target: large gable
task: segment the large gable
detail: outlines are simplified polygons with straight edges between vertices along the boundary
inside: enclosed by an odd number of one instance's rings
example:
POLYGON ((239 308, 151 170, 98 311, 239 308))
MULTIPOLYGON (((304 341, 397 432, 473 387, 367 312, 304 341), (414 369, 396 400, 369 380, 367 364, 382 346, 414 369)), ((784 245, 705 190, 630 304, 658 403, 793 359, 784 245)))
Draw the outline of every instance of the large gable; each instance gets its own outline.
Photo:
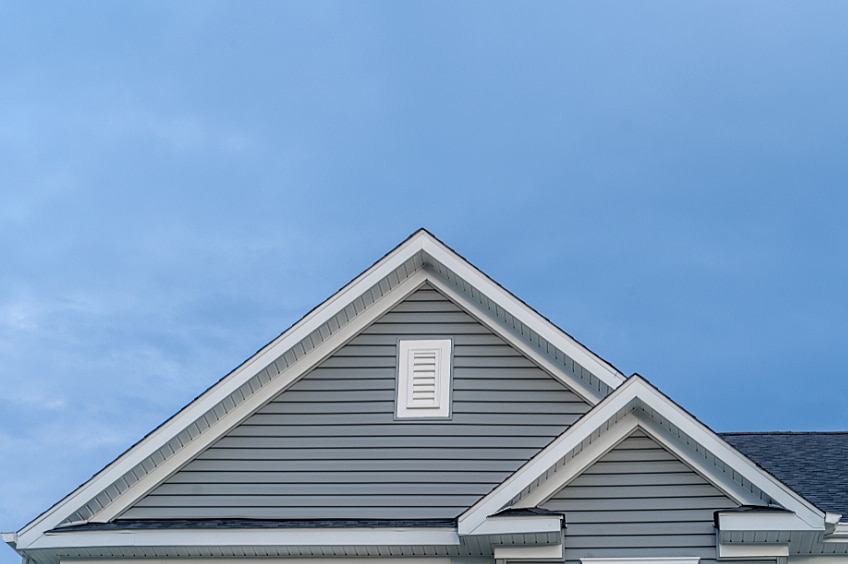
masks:
MULTIPOLYGON (((624 381, 622 374, 498 285, 423 229, 421 229, 319 306, 79 488, 13 535, 17 546, 34 548, 45 543, 44 534, 56 528, 112 522, 131 511, 139 511, 157 495, 149 495, 167 482, 170 488, 181 477, 167 481, 198 459, 225 450, 215 445, 221 441, 237 440, 235 430, 263 409, 272 410, 281 403, 273 400, 316 369, 327 369, 335 362, 356 362, 338 352, 355 350, 357 338, 383 339, 377 332, 381 326, 390 339, 397 339, 409 324, 388 322, 393 317, 415 315, 419 320, 431 316, 432 312, 403 312, 414 300, 409 298, 426 284, 475 321, 467 326, 499 337, 501 344, 521 353, 514 358, 537 374, 544 373, 571 391, 554 425, 565 425, 587 407, 595 404, 624 381)), ((534 407, 534 413, 523 416, 544 426, 548 420, 534 407)), ((495 472, 505 473, 524 462, 514 458, 495 472)), ((500 413, 509 412, 515 401, 501 402, 500 413)), ((455 324, 451 334, 461 335, 463 323, 455 324)), ((300 389, 287 396, 290 400, 309 391, 300 389)), ((529 439, 520 449, 522 455, 528 452, 529 439)), ((305 379, 303 385, 321 379, 316 376, 305 379)), ((456 425, 467 415, 457 412, 456 425)), ((412 428, 397 422, 396 428, 412 428)), ((550 440, 550 434, 535 442, 550 440)), ((269 461, 256 460, 257 467, 269 461)), ((510 416, 520 419, 521 412, 510 416)), ((248 449, 236 449, 243 455, 248 449)), ((521 393, 536 394, 532 389, 521 393)), ((460 399, 465 391, 457 390, 460 399)), ((484 393, 497 394, 495 389, 484 393)))
POLYGON ((192 519, 225 518, 289 519, 399 519, 454 518, 494 488, 589 409, 590 405, 434 288, 426 283, 238 426, 121 515, 121 519, 192 519), (397 420, 394 416, 398 359, 397 342, 400 337, 416 339, 449 338, 453 340, 453 416, 446 420, 397 420))

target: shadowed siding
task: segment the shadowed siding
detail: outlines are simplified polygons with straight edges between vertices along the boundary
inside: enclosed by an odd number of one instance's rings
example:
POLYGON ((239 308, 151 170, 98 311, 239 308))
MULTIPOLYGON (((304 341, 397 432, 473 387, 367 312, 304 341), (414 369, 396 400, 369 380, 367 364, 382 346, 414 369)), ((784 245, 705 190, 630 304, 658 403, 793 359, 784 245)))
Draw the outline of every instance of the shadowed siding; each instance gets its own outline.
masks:
POLYGON ((565 534, 566 561, 575 562, 584 557, 625 557, 698 556, 704 561, 716 560, 713 511, 737 506, 734 502, 656 442, 640 431, 636 431, 545 503, 544 508, 565 513, 567 526, 565 534))
POLYGON ((455 517, 494 488, 589 409, 589 405, 431 287, 423 287, 399 305, 123 514, 121 518, 259 518, 298 519, 321 518, 448 518, 455 517), (397 338, 450 338, 454 339, 452 420, 394 421, 397 350, 397 338))

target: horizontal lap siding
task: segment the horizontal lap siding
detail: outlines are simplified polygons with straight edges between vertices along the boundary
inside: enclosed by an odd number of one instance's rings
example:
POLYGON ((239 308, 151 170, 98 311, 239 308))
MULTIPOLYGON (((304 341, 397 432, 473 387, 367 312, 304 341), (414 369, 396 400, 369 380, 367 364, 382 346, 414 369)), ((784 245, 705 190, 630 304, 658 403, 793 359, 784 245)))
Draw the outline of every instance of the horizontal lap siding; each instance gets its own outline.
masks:
POLYGON ((122 518, 383 518, 446 518, 455 517, 494 488, 589 409, 589 405, 435 290, 427 288, 419 290, 227 435, 125 513, 122 518), (397 338, 453 338, 453 418, 427 421, 394 421, 397 350, 397 338))
POLYGON ((713 511, 734 507, 735 503, 652 439, 638 431, 608 453, 544 504, 547 509, 563 512, 566 516, 566 560, 575 563, 581 558, 610 557, 698 556, 704 561, 715 560, 715 530, 713 524, 713 511))

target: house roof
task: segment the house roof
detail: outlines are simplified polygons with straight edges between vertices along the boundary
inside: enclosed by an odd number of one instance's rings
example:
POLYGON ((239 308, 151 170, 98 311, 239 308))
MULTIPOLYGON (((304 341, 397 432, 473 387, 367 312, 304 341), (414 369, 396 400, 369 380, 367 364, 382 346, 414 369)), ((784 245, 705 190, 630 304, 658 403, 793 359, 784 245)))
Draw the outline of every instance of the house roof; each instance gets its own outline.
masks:
POLYGON ((356 335, 423 283, 431 283, 450 298, 470 311, 481 321, 555 377, 560 378, 591 404, 595 404, 626 379, 621 373, 506 290, 422 228, 191 403, 79 488, 16 533, 18 547, 31 546, 47 531, 58 527, 86 523, 111 521, 163 480, 313 367, 330 353, 356 335))
POLYGON ((768 432, 764 433, 720 433, 722 438, 751 459, 768 472, 823 510, 848 516, 848 432, 768 432))
POLYGON ((745 543, 759 531, 791 531, 817 538, 825 531, 848 537, 823 510, 846 506, 817 498, 805 484, 791 481, 793 476, 805 481, 802 470, 828 485, 820 493, 830 495, 835 485, 848 486, 840 475, 848 448, 848 434, 829 434, 840 443, 818 445, 834 458, 824 461, 816 449, 804 456, 797 445, 760 445, 760 457, 732 441, 757 434, 727 434, 726 442, 638 375, 625 379, 620 372, 516 298, 426 231, 420 230, 66 498, 18 532, 2 534, 21 554, 37 556, 36 564, 55 564, 65 558, 221 556, 384 556, 400 546, 400 555, 489 556, 499 559, 561 559, 563 514, 541 510, 538 506, 638 429, 706 478, 737 505, 782 506, 788 515, 739 515, 724 512, 722 556, 753 558, 773 555, 743 547, 734 553, 730 543, 745 543), (369 519, 267 520, 256 514, 221 515, 210 511, 210 519, 168 518, 156 515, 147 520, 128 515, 129 509, 282 393, 299 393, 291 387, 425 285, 430 286, 553 378, 569 387, 590 409, 533 456, 516 458, 524 465, 455 519, 369 519), (785 478, 771 462, 786 462, 792 452, 798 465, 785 478), (810 460, 827 465, 833 477, 811 471, 810 460))

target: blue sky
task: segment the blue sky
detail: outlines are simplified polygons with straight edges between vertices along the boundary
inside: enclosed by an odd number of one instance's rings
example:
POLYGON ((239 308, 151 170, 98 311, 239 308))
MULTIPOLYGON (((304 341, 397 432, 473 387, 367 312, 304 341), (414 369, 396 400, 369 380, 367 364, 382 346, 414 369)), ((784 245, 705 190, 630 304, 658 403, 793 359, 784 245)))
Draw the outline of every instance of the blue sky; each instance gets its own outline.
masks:
MULTIPOLYGON (((358 2, 3 3, 0 7, 0 332, 0 531, 16 531, 422 225, 626 374, 639 372, 715 430, 848 430, 844 389, 848 356, 848 235, 844 219, 848 205, 848 3, 822 1, 696 2, 358 2)), ((3 548, 0 564, 18 561, 13 551, 3 548)))

